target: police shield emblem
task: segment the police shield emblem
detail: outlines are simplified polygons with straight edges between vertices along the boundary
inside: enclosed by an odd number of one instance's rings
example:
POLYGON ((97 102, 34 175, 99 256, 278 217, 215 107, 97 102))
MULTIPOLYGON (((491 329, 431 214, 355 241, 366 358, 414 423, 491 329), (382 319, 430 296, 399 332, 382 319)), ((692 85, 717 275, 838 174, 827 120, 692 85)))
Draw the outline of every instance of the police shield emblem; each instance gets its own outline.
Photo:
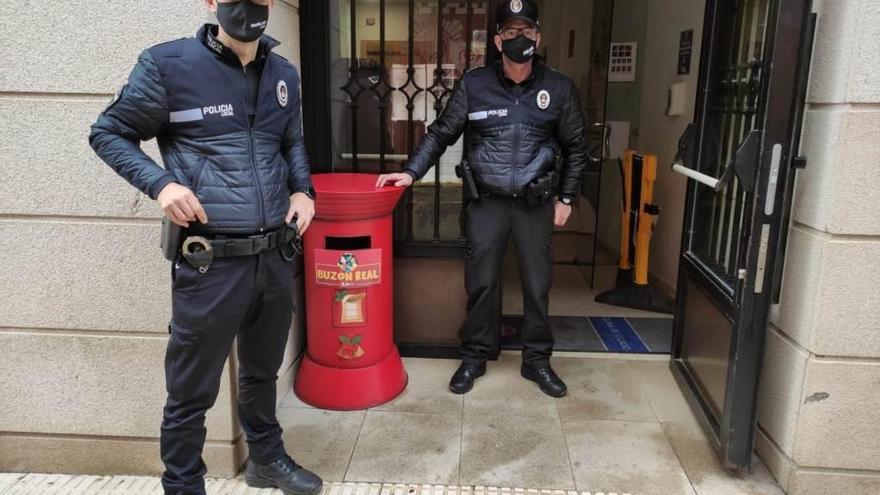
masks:
POLYGON ((511 12, 516 13, 518 13, 522 11, 523 5, 521 0, 512 0, 510 3, 510 8, 511 12))
POLYGON ((537 104, 539 108, 543 110, 548 108, 550 103, 550 96, 548 90, 540 90, 537 96, 537 104))
POLYGON ((276 96, 278 103, 282 108, 286 108, 289 100, 288 90, 286 82, 283 80, 279 80, 276 87, 276 96))

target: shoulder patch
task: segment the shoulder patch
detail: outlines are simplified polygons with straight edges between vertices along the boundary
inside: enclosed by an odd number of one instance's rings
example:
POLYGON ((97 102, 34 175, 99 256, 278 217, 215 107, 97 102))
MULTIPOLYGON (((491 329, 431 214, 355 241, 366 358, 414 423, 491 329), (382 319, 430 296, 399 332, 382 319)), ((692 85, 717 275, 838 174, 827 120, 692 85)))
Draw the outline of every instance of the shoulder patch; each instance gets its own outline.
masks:
POLYGON ((550 104, 550 93, 546 89, 542 89, 538 92, 536 100, 538 108, 544 110, 548 108, 550 104))
POLYGON ((281 108, 286 108, 288 104, 289 99, 287 83, 284 79, 279 79, 276 85, 276 98, 277 102, 281 108))

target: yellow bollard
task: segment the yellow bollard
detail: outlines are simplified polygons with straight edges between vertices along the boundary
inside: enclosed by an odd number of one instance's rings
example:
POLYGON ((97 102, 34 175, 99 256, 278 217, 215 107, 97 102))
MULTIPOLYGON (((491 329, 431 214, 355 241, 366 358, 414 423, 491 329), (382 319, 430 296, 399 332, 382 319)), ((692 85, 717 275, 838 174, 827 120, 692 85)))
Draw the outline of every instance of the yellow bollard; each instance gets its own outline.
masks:
POLYGON ((657 176, 657 156, 652 154, 642 154, 632 150, 626 150, 621 167, 621 174, 624 186, 623 191, 623 209, 621 217, 621 241, 616 288, 597 295, 595 300, 602 303, 664 313, 674 313, 674 304, 671 298, 652 287, 648 283, 650 244, 654 228, 659 212, 659 207, 653 203, 653 191, 657 176))
POLYGON ((620 261, 618 266, 620 270, 631 270, 632 266, 630 260, 631 238, 630 240, 631 230, 630 214, 631 204, 631 188, 627 186, 632 182, 632 157, 635 152, 631 150, 626 150, 624 160, 621 166, 621 173, 624 185, 623 192, 623 205, 621 227, 620 261))
POLYGON ((656 179, 657 163, 657 156, 649 154, 633 155, 634 160, 641 160, 641 191, 638 212, 638 225, 636 235, 635 277, 633 282, 637 285, 648 285, 648 268, 650 244, 656 218, 659 214, 659 208, 653 204, 653 192, 656 179))

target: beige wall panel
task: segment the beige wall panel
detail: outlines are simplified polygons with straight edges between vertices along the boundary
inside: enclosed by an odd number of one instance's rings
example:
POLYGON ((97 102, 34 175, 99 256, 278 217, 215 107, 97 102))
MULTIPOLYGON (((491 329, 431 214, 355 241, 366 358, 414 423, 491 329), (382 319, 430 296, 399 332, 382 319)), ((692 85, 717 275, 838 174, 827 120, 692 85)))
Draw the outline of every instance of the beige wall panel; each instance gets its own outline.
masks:
MULTIPOLYGON (((825 165, 832 169, 833 178, 830 189, 824 187, 824 194, 830 196, 826 201, 832 212, 827 229, 833 233, 867 235, 880 235, 880 215, 875 214, 880 197, 880 148, 880 109, 874 108, 870 110, 852 110, 843 116, 837 140, 839 147, 833 153, 834 161, 825 165)), ((826 142, 834 134, 825 137, 826 142)))
POLYGON ((803 389, 793 458, 799 466, 880 471, 880 450, 877 445, 880 434, 880 394, 876 394, 880 376, 880 362, 870 361, 836 360, 812 358, 808 361, 803 389))
POLYGON ((814 44, 814 49, 807 100, 812 103, 838 103, 847 101, 847 82, 850 68, 854 61, 854 50, 857 37, 853 27, 858 22, 859 0, 821 0, 815 2, 814 10, 819 16, 814 44))
POLYGON ((756 432, 755 444, 754 446, 755 452, 762 461, 784 491, 788 492, 788 486, 791 473, 795 466, 792 460, 782 452, 779 448, 759 426, 756 432))
POLYGON ((819 355, 828 356, 880 357, 880 339, 878 335, 877 310, 880 306, 880 258, 880 239, 826 238, 822 260, 820 283, 816 301, 813 344, 810 350, 819 355))
POLYGON ((805 349, 810 349, 812 345, 813 331, 815 327, 815 316, 816 300, 818 296, 825 244, 821 233, 795 225, 789 231, 780 304, 771 306, 770 322, 805 349))
POLYGON ((808 158, 807 168, 796 172, 794 201, 792 207, 792 217, 795 221, 820 231, 829 231, 831 219, 836 208, 833 202, 833 184, 838 168, 843 160, 840 155, 839 134, 844 116, 845 110, 838 106, 828 107, 819 107, 805 111, 800 153, 808 158))
MULTIPOLYGON (((0 331, 0 377, 0 396, 5 398, 0 404, 0 423, 3 431, 33 433, 158 438, 165 398, 164 354, 168 339, 161 337, 129 337, 0 331)), ((229 374, 224 371, 216 406, 207 415, 208 440, 231 441, 233 436, 229 374)))
POLYGON ((4 64, 0 74, 0 91, 19 92, 76 93, 112 94, 124 83, 139 53, 144 49, 157 43, 193 35, 201 24, 209 19, 202 0, 187 0, 120 1, 116 0, 68 0, 61 2, 0 2, 0 53, 26 53, 27 63, 4 64))
POLYGON ((825 356, 880 357, 880 341, 877 337, 877 326, 873 308, 880 307, 880 294, 875 290, 880 281, 880 270, 873 269, 880 264, 880 240, 868 238, 836 237, 796 225, 790 230, 781 304, 772 308, 771 321, 783 332, 807 350, 825 356))
POLYGON ((858 16, 854 23, 847 26, 837 35, 846 30, 854 31, 854 43, 852 55, 854 62, 851 67, 848 84, 849 101, 863 103, 875 103, 880 102, 880 3, 876 0, 861 0, 857 1, 839 1, 838 3, 850 3, 859 5, 858 16))
POLYGON ((777 329, 771 327, 768 331, 758 399, 758 422, 763 431, 789 456, 793 455, 798 413, 802 398, 801 390, 808 354, 781 334, 777 329))
POLYGON ((876 144, 880 136, 880 110, 874 108, 846 107, 827 107, 807 112, 802 144, 802 152, 808 159, 807 169, 798 172, 796 199, 792 210, 795 220, 819 230, 839 234, 880 235, 880 216, 875 214, 875 206, 880 200, 880 190, 877 186, 880 175, 880 149, 876 144))
POLYGON ((797 470, 793 473, 790 485, 789 495, 828 495, 832 494, 851 495, 875 495, 880 492, 880 472, 866 473, 835 472, 808 470, 797 470))
MULTIPOLYGON (((6 179, 0 183, 0 213, 9 214, 107 217, 159 217, 160 211, 156 203, 131 186, 95 155, 87 142, 91 125, 109 102, 109 98, 67 98, 59 99, 29 96, 19 97, 0 97, 0 114, 14 117, 0 119, 0 173, 6 179)), ((155 160, 159 156, 155 142, 145 144, 144 148, 155 160)))
MULTIPOLYGON (((84 438, 37 436, 0 435, 0 452, 4 453, 0 458, 0 471, 13 472, 63 473, 93 475, 143 475, 160 476, 164 470, 160 457, 158 440, 147 441, 122 439, 84 438)), ((208 477, 230 478, 237 475, 240 464, 237 452, 241 447, 230 442, 207 442, 202 455, 208 469, 208 477)))
POLYGON ((170 317, 170 264, 162 258, 159 248, 159 224, 43 221, 1 220, 0 225, 0 252, 4 253, 4 262, 0 266, 0 322, 0 326, 32 328, 62 328, 154 332, 165 335, 170 317))

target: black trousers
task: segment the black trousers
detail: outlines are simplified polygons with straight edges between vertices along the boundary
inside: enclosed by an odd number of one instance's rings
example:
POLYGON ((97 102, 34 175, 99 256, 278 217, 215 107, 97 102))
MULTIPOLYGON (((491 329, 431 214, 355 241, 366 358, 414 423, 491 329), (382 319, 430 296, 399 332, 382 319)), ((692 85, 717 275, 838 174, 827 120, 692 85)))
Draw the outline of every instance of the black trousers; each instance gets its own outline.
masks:
POLYGON ((503 260, 511 233, 515 243, 524 299, 524 316, 522 332, 523 362, 533 365, 544 365, 550 360, 554 341, 549 322, 548 306, 552 277, 552 240, 554 213, 554 201, 549 200, 536 205, 530 205, 523 199, 492 196, 483 196, 479 201, 471 202, 467 208, 469 249, 465 275, 465 281, 468 298, 466 319, 459 333, 462 342, 460 350, 464 362, 482 362, 489 358, 495 337, 493 333, 500 314, 500 277, 503 260))
POLYGON ((252 256, 215 259, 207 273, 202 273, 182 260, 173 264, 172 309, 171 334, 166 351, 165 366, 167 397, 161 429, 161 456, 166 468, 161 480, 166 494, 203 494, 206 468, 201 456, 206 436, 205 414, 214 403, 218 394, 222 371, 236 337, 239 362, 238 375, 238 415, 248 443, 250 457, 258 463, 269 463, 286 453, 281 439, 282 430, 276 419, 276 382, 290 328, 293 306, 293 262, 284 260, 277 249, 252 256))

